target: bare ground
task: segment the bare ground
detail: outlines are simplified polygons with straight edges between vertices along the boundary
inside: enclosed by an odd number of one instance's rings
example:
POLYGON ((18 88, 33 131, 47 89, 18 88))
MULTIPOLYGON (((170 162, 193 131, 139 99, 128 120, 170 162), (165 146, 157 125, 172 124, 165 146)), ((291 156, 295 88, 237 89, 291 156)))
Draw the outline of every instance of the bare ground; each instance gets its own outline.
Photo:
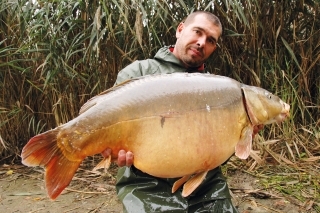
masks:
MULTIPOLYGON (((6 165, 0 165, 0 212, 13 213, 27 212, 31 213, 35 212, 44 213, 76 213, 111 212, 122 213, 122 207, 116 195, 114 185, 117 168, 114 164, 107 173, 101 172, 91 172, 92 165, 83 164, 77 172, 71 183, 55 201, 50 200, 46 194, 43 178, 43 170, 39 168, 28 168, 22 165, 6 165)), ((229 186, 233 196, 233 202, 238 208, 240 213, 269 213, 273 212, 284 213, 297 213, 304 212, 317 213, 312 207, 315 203, 301 202, 292 196, 285 196, 278 194, 273 189, 263 190, 258 183, 260 179, 239 170, 235 170, 227 174, 229 186)))

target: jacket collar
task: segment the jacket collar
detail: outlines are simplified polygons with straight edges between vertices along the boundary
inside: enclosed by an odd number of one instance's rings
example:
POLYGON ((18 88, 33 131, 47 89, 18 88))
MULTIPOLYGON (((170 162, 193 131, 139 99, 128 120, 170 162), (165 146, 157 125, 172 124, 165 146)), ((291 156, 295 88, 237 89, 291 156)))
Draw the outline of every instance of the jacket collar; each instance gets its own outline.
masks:
MULTIPOLYGON (((155 59, 165 61, 176 65, 180 67, 184 67, 184 64, 178 59, 173 55, 174 45, 170 45, 172 46, 167 46, 163 47, 156 53, 155 58, 155 59)), ((205 64, 203 63, 202 65, 196 68, 192 68, 186 69, 186 72, 191 72, 189 73, 195 72, 199 72, 204 73, 205 71, 205 64)))

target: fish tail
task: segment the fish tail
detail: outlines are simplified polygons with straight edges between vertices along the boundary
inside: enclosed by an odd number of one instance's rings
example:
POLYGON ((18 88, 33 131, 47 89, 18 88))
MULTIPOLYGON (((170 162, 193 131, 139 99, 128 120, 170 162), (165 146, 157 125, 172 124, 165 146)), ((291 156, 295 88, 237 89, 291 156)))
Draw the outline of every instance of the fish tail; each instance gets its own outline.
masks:
POLYGON ((22 163, 27 166, 41 166, 45 167, 45 179, 46 187, 48 194, 51 199, 55 199, 63 190, 64 188, 68 186, 79 166, 82 160, 76 161, 71 161, 65 157, 63 153, 57 145, 57 135, 60 130, 59 126, 58 128, 51 130, 33 137, 29 141, 25 146, 22 151, 21 155, 22 159, 22 163))

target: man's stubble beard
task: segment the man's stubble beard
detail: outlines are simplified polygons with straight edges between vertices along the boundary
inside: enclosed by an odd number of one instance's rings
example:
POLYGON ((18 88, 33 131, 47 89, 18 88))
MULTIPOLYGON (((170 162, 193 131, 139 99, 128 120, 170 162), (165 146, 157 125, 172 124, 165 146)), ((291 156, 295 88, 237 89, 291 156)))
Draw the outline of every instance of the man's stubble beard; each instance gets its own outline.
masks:
POLYGON ((201 66, 203 63, 203 61, 197 61, 191 56, 189 56, 187 54, 183 55, 180 59, 188 68, 191 68, 196 67, 194 68, 201 66))

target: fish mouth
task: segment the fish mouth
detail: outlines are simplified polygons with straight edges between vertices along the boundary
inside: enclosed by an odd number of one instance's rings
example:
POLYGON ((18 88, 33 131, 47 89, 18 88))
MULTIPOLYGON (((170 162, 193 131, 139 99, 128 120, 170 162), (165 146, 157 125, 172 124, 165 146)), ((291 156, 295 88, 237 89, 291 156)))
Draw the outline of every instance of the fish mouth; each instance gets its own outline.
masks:
POLYGON ((281 103, 283 107, 282 111, 281 112, 275 119, 277 123, 279 123, 283 121, 287 118, 290 117, 290 105, 282 101, 281 102, 281 103))

